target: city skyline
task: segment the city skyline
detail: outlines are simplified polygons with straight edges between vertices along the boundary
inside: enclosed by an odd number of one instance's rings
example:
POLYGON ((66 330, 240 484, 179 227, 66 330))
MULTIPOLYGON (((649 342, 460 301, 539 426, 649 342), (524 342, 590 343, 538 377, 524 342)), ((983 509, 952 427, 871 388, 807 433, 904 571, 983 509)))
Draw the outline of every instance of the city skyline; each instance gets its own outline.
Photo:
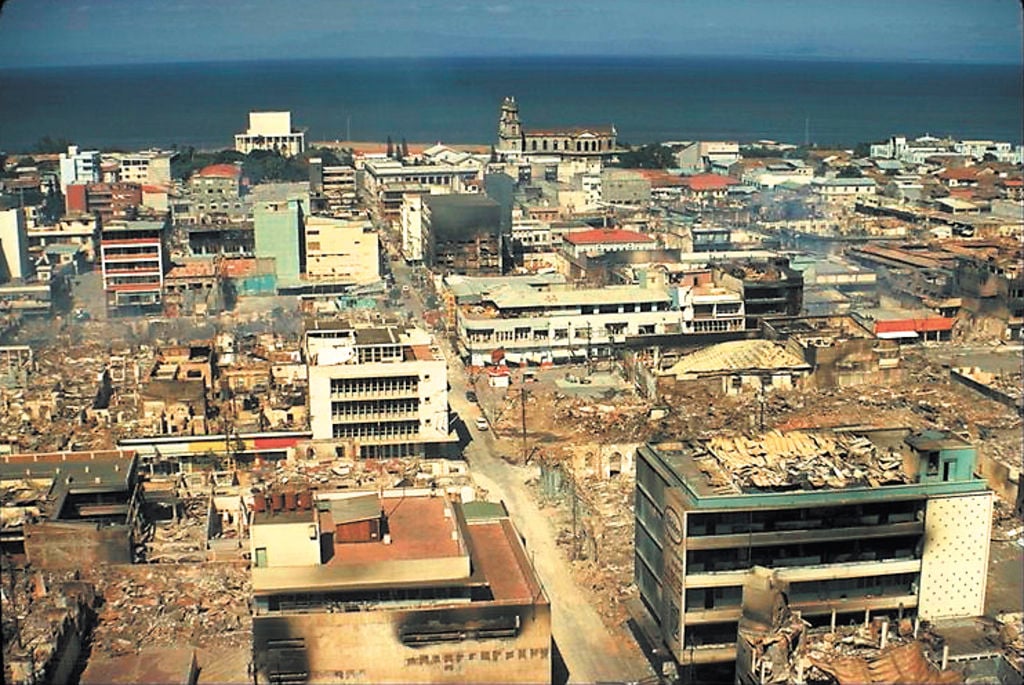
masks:
POLYGON ((0 64, 9 68, 23 67, 221 61, 382 58, 582 56, 631 57, 690 57, 968 63, 1020 63, 1022 26, 1019 4, 998 0, 971 3, 910 1, 891 5, 875 0, 852 3, 821 2, 811 5, 790 0, 761 4, 732 0, 713 4, 694 2, 651 2, 641 7, 613 0, 514 3, 494 0, 477 5, 420 0, 355 4, 305 0, 285 4, 262 0, 220 4, 181 0, 171 3, 109 1, 69 3, 10 0, 0 14, 0 64))

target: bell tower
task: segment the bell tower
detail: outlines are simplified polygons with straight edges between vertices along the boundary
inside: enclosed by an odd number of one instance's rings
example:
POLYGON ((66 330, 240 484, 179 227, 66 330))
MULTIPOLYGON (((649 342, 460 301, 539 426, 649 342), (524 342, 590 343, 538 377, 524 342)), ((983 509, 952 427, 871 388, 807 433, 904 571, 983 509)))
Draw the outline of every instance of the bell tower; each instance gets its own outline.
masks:
POLYGON ((521 152, 523 148, 522 134, 517 104, 514 97, 506 97, 502 104, 498 127, 498 150, 508 152, 521 152))

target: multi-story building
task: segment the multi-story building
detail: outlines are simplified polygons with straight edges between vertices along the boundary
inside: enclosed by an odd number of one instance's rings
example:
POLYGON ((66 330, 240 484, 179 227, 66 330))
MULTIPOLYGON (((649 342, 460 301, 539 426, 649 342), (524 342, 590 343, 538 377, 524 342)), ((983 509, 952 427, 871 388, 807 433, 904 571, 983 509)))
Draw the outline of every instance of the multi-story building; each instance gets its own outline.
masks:
POLYGON ((137 183, 119 182, 104 183, 72 184, 67 187, 66 206, 68 213, 86 213, 98 216, 102 224, 115 219, 135 219, 143 200, 142 186, 137 183))
POLYGON ((28 229, 27 234, 30 248, 44 248, 57 245, 71 245, 80 247, 85 259, 90 262, 96 259, 99 230, 99 222, 96 216, 83 214, 64 216, 53 225, 38 225, 28 229))
POLYGON ((299 200, 290 200, 282 202, 271 202, 259 203, 254 207, 255 256, 259 259, 274 259, 277 287, 289 288, 298 286, 302 275, 306 269, 306 260, 304 217, 299 200))
POLYGON ((789 584, 789 607, 813 623, 864 621, 871 614, 935 619, 981 615, 984 606, 993 495, 974 473, 976 450, 967 442, 940 431, 913 433, 908 429, 854 428, 692 440, 647 445, 638 449, 635 518, 635 576, 640 595, 673 659, 684 667, 730 662, 736 659, 737 624, 743 612, 742 587, 753 566, 768 567, 789 584))
POLYGON ((446 361, 429 333, 415 328, 402 329, 396 326, 355 326, 342 321, 317 320, 305 331, 304 352, 308 368, 310 421, 314 439, 347 442, 356 446, 362 457, 386 457, 424 454, 450 441, 448 415, 446 361))
POLYGON ((744 303, 740 294, 728 289, 709 285, 687 286, 677 287, 677 301, 682 314, 682 329, 684 333, 716 333, 740 331, 744 330, 745 324, 744 303))
POLYGON ((116 163, 116 181, 126 183, 150 184, 154 185, 167 184, 171 183, 171 161, 176 156, 177 152, 153 149, 131 153, 115 153, 103 156, 116 163))
POLYGON ((101 227, 100 250, 103 283, 108 311, 123 312, 159 309, 167 264, 165 244, 166 236, 166 221, 138 220, 134 221, 112 221, 101 227))
POLYGON ((421 264, 423 259, 423 203, 421 194, 413 193, 404 197, 401 208, 400 219, 402 242, 402 254, 406 262, 410 264, 421 264))
POLYGON ((33 274, 32 262, 28 251, 29 241, 24 210, 19 207, 0 211, 0 283, 11 281, 21 282, 30 278, 33 274))
POLYGON ((405 165, 395 160, 386 159, 382 160, 368 160, 364 162, 361 189, 378 221, 399 221, 403 195, 409 192, 432 193, 465 193, 469 183, 480 176, 480 170, 476 167, 463 167, 451 165, 405 165))
POLYGON ((74 184, 96 183, 100 181, 100 153, 96 150, 84 151, 73 145, 68 147, 67 153, 60 153, 59 160, 59 168, 61 191, 66 194, 67 185, 74 184))
POLYGON ((381 262, 378 236, 370 221, 365 219, 341 219, 318 216, 305 217, 304 227, 305 235, 305 279, 311 282, 328 282, 338 284, 366 284, 380 280, 381 262))
POLYGON ((321 157, 309 159, 311 193, 319 202, 319 210, 330 216, 341 217, 350 216, 354 213, 357 201, 356 186, 356 170, 350 165, 324 166, 321 157))
POLYGON ((291 113, 286 110, 276 112, 249 112, 249 127, 246 132, 235 135, 235 150, 247 155, 254 150, 265 150, 277 152, 286 157, 302 154, 305 150, 305 133, 291 126, 291 113))
POLYGON ((506 97, 502 103, 498 126, 498 142, 497 151, 508 156, 553 156, 562 158, 583 157, 609 157, 617 153, 616 142, 617 133, 614 126, 576 127, 545 129, 524 129, 521 125, 518 106, 514 97, 506 97))
POLYGON ((456 310, 457 335, 463 352, 475 366, 490 363, 494 351, 502 349, 509 363, 581 360, 597 356, 609 356, 614 348, 625 343, 627 337, 655 336, 681 332, 681 319, 669 293, 662 289, 627 286, 591 289, 555 290, 538 290, 528 284, 519 286, 515 280, 507 284, 463 298, 456 310))
POLYGON ((550 602, 526 554, 523 543, 502 505, 482 502, 467 503, 429 490, 397 490, 255 495, 251 530, 253 598, 253 660, 258 682, 540 683, 552 681, 550 602))
POLYGON ((497 202, 482 194, 447 194, 424 196, 422 212, 423 260, 428 267, 442 272, 475 275, 500 275, 504 270, 504 253, 507 247, 501 229, 501 207, 497 202))
POLYGON ((756 329, 762 319, 783 316, 796 316, 800 314, 803 304, 803 278, 801 274, 790 267, 787 258, 779 258, 762 262, 753 261, 726 263, 715 267, 715 279, 717 283, 729 289, 740 293, 743 301, 748 329, 756 329))
POLYGON ((189 179, 187 202, 175 204, 175 222, 179 224, 211 224, 240 223, 247 219, 253 210, 249 198, 243 194, 241 166, 233 164, 214 164, 202 168, 189 179))

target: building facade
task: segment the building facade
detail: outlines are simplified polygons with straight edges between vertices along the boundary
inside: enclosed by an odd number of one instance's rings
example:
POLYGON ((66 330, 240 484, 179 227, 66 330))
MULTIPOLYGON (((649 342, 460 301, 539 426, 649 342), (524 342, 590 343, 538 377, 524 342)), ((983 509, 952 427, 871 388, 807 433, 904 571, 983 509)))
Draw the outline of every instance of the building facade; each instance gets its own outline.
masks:
POLYGON ((68 185, 75 184, 95 183, 101 181, 100 170, 100 153, 96 150, 81 151, 77 146, 72 145, 68 147, 67 151, 59 155, 59 174, 62 193, 66 194, 68 185))
POLYGON ((730 662, 736 658, 737 625, 742 613, 742 587, 753 566, 772 568, 789 586, 789 606, 814 625, 865 620, 868 615, 917 616, 928 620, 982 615, 985 595, 993 493, 974 475, 975 449, 963 440, 935 431, 913 434, 907 429, 837 429, 833 431, 771 433, 751 438, 718 438, 643 446, 637 453, 635 574, 642 600, 676 662, 684 666, 730 662), (774 468, 783 460, 789 468, 774 468))
POLYGON ((381 259, 378 235, 369 221, 364 219, 349 220, 310 215, 304 220, 305 241, 305 279, 310 282, 327 282, 339 284, 364 284, 380 281, 381 259))
POLYGON ((160 306, 167 263, 165 240, 166 240, 166 221, 141 220, 137 221, 113 221, 101 227, 100 250, 103 281, 108 311, 123 312, 158 310, 160 306))
POLYGON ((429 334, 419 329, 403 329, 392 326, 374 327, 355 327, 343 322, 317 321, 306 331, 304 346, 309 382, 310 423, 314 439, 354 443, 362 457, 383 457, 421 455, 450 441, 447 390, 447 368, 445 359, 429 334))
POLYGON ((625 286, 612 288, 538 291, 532 288, 498 288, 467 299, 456 307, 456 323, 459 343, 470 364, 481 365, 491 362, 493 352, 502 349, 508 363, 531 363, 579 361, 598 356, 610 356, 614 347, 625 344, 626 338, 681 333, 680 312, 674 308, 670 295, 662 289, 625 286))
POLYGON ((252 527, 253 651, 257 682, 551 683, 550 603, 526 555, 523 544, 502 505, 473 502, 464 505, 456 499, 422 490, 399 490, 255 495, 252 527))
POLYGON ((511 157, 536 155, 563 157, 609 157, 617 153, 616 142, 617 133, 614 126, 577 127, 546 129, 523 129, 519 117, 519 109, 514 97, 506 97, 502 103, 498 126, 498 142, 497 151, 511 157))
POLYGON ((281 111, 277 112, 249 112, 249 128, 243 133, 235 134, 235 150, 247 155, 254 150, 264 150, 277 152, 283 156, 288 157, 302 154, 305 150, 305 133, 292 127, 290 112, 281 111))

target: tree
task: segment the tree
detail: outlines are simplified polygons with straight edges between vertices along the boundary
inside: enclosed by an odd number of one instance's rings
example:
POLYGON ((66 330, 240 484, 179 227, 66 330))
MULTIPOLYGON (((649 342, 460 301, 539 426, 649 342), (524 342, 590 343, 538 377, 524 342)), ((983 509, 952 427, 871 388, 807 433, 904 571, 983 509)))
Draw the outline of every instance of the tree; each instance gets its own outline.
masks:
POLYGON ((498 161, 495 145, 491 144, 490 149, 490 153, 489 162, 494 163, 498 161))
POLYGON ((404 136, 401 142, 401 159, 409 158, 409 150, 407 142, 404 136))
POLYGON ((628 168, 644 168, 651 169, 658 168, 662 169, 672 167, 676 165, 675 155, 671 149, 660 144, 655 143, 641 146, 640 148, 630 150, 619 155, 619 165, 628 168))
POLYGON ((386 155, 389 159, 394 156, 394 148, 392 139, 390 135, 388 135, 386 141, 386 155))
POLYGON ((47 134, 38 140, 34 148, 35 152, 43 154, 52 154, 65 152, 72 143, 68 139, 61 137, 55 139, 47 134))
POLYGON ((870 156, 870 143, 861 142, 856 144, 854 148, 854 157, 859 158, 865 158, 870 156))
POLYGON ((837 178, 858 178, 862 177, 862 173, 858 167, 854 165, 848 165, 841 168, 837 174, 837 178))

